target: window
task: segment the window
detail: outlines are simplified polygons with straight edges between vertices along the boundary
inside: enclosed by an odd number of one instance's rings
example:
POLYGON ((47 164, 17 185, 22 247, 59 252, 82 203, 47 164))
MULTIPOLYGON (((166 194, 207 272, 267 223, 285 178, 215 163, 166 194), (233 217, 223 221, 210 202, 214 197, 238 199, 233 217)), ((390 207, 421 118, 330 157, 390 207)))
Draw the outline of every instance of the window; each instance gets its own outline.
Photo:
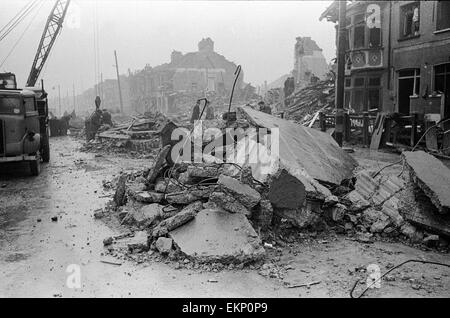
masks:
POLYGON ((7 114, 19 114, 21 111, 20 98, 16 97, 0 97, 0 113, 7 114))
POLYGON ((354 109, 358 113, 370 110, 377 109, 381 109, 381 77, 378 75, 359 75, 360 77, 353 78, 353 86, 349 87, 348 88, 346 84, 345 96, 344 97, 345 107, 350 107, 354 109))
POLYGON ((448 64, 443 64, 435 66, 434 69, 434 90, 438 93, 445 93, 446 91, 446 87, 447 87, 449 83, 448 82, 450 79, 450 63, 446 63, 448 64))
POLYGON ((420 6, 419 2, 416 2, 400 7, 400 38, 405 38, 417 36, 419 35, 420 19, 420 6))
POLYGON ((437 4, 437 15, 436 26, 436 30, 439 30, 450 29, 450 2, 446 1, 438 1, 437 4))
POLYGON ((408 69, 406 70, 400 70, 398 73, 398 79, 400 80, 404 80, 411 79, 412 84, 412 88, 411 95, 419 95, 420 91, 420 69, 408 69))
POLYGON ((34 98, 27 97, 29 98, 24 98, 25 111, 27 112, 31 112, 36 110, 35 105, 34 98))

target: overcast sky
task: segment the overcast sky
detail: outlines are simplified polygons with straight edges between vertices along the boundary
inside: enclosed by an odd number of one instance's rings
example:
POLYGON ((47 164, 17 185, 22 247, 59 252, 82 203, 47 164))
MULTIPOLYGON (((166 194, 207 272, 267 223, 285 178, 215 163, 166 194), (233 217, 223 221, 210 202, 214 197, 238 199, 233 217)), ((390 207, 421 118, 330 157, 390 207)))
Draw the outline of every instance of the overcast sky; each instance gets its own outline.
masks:
MULTIPOLYGON (((211 37, 215 43, 215 50, 237 64, 241 64, 244 71, 244 80, 257 86, 266 80, 270 82, 292 70, 295 40, 296 36, 310 36, 317 42, 329 63, 335 54, 335 33, 333 24, 325 21, 319 22, 319 16, 331 1, 195 1, 105 0, 72 0, 64 28, 59 36, 41 77, 45 80, 48 90, 60 83, 63 92, 71 91, 74 82, 77 93, 93 85, 95 78, 94 20, 98 23, 98 34, 99 70, 105 79, 115 77, 113 50, 117 50, 119 61, 120 73, 143 68, 147 64, 154 66, 170 61, 170 52, 175 49, 184 53, 196 51, 198 41, 205 37, 211 37)), ((26 81, 47 17, 53 5, 54 0, 41 0, 42 4, 0 43, 0 65, 23 33, 14 51, 1 67, 0 71, 10 71, 16 73, 20 86, 26 81)), ((0 28, 8 22, 29 0, 0 0, 0 28)))

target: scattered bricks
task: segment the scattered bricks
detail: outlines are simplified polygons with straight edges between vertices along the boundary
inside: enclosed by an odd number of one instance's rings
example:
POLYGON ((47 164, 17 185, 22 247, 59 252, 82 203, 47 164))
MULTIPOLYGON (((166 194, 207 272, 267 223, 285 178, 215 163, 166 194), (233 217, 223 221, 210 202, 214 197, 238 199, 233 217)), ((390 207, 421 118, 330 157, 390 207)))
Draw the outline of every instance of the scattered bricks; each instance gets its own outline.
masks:
POLYGON ((129 195, 135 199, 136 201, 144 203, 159 203, 164 199, 164 195, 165 194, 152 191, 142 191, 138 192, 134 192, 134 193, 129 192, 129 195))
POLYGON ((114 202, 115 202, 117 206, 121 206, 125 203, 126 197, 126 183, 128 176, 125 174, 121 174, 119 178, 115 194, 114 195, 114 202))
POLYGON ((157 181, 155 185, 155 191, 162 193, 166 193, 179 192, 184 190, 185 189, 174 180, 175 179, 171 179, 165 178, 167 179, 162 179, 157 181))
POLYGON ((218 168, 213 166, 192 165, 187 167, 187 172, 191 180, 193 179, 204 178, 218 178, 219 172, 218 173, 218 168))
POLYGON ((270 185, 270 188, 268 196, 270 201, 275 208, 289 209, 294 210, 300 207, 304 204, 306 196, 305 187, 301 181, 297 178, 291 175, 284 169, 283 169, 275 174, 270 185))
POLYGON ((198 211, 199 211, 204 207, 201 201, 196 202, 192 203, 187 206, 181 211, 173 216, 162 221, 159 225, 154 228, 152 235, 154 237, 158 237, 167 234, 167 231, 170 231, 190 221, 194 218, 198 211))
POLYGON ((134 237, 128 238, 126 241, 127 246, 130 251, 134 253, 135 252, 140 252, 147 251, 149 248, 148 239, 148 235, 146 231, 138 231, 137 233, 136 231, 134 237))
POLYGON ((237 180, 231 177, 223 175, 220 175, 218 182, 221 189, 235 198, 243 205, 248 209, 252 208, 260 201, 261 197, 259 193, 247 184, 244 184, 237 180))
POLYGON ((181 191, 183 192, 170 193, 166 195, 166 199, 168 203, 173 204, 189 204, 195 201, 199 200, 199 198, 188 191, 181 191))
POLYGON ((155 245, 156 249, 162 254, 168 254, 172 248, 173 240, 170 238, 163 237, 159 237, 156 242, 155 245))
POLYGON ((210 197, 210 201, 214 203, 216 206, 221 208, 229 212, 234 213, 242 213, 247 216, 249 217, 251 214, 251 212, 234 198, 229 195, 222 192, 213 192, 210 197))
POLYGON ((259 207, 252 212, 252 218, 257 226, 264 230, 268 229, 272 222, 273 214, 273 209, 272 205, 269 200, 264 199, 260 201, 259 207))

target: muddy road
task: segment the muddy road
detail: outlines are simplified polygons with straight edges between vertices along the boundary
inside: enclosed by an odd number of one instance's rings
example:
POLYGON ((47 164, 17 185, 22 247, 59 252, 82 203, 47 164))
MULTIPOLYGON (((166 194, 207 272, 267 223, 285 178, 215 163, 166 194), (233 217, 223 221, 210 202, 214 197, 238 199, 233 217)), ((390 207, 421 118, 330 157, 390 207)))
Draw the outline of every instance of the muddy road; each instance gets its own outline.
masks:
MULTIPOLYGON (((51 138, 52 159, 50 163, 42 166, 42 174, 37 177, 30 177, 27 165, 15 165, 0 166, 0 297, 163 297, 348 297, 348 292, 359 275, 357 269, 372 263, 378 264, 383 272, 392 265, 408 259, 416 258, 449 263, 449 256, 432 250, 417 249, 400 243, 385 243, 363 244, 332 233, 309 236, 301 243, 270 251, 267 262, 274 262, 287 273, 283 280, 260 275, 257 269, 227 270, 208 272, 196 270, 178 269, 170 262, 156 262, 137 264, 130 261, 121 261, 121 266, 105 262, 106 258, 102 241, 106 237, 121 234, 119 229, 111 228, 101 221, 94 219, 93 214, 96 209, 103 208, 113 192, 102 188, 102 180, 110 180, 121 171, 137 170, 152 164, 148 159, 136 159, 79 152, 80 142, 70 137, 51 138), (320 282, 310 287, 286 288, 283 282, 296 283, 320 282), (80 270, 79 287, 71 284, 75 268, 80 270)), ((412 264, 393 272, 389 281, 383 281, 381 289, 368 291, 368 297, 448 297, 450 293, 450 273, 446 268, 430 265, 412 264)))

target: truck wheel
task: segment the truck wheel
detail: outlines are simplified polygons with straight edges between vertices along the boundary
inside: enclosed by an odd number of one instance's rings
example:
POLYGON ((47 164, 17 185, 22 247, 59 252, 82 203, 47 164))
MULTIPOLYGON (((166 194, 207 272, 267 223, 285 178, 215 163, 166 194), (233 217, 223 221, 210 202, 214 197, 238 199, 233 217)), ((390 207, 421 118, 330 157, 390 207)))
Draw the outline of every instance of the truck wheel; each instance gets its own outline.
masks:
POLYGON ((40 160, 38 157, 38 159, 31 161, 30 162, 30 166, 31 174, 34 176, 38 176, 40 173, 40 160))
POLYGON ((41 150, 43 162, 48 163, 50 160, 50 152, 49 139, 48 134, 47 134, 43 136, 42 141, 43 143, 42 148, 42 152, 41 150))

